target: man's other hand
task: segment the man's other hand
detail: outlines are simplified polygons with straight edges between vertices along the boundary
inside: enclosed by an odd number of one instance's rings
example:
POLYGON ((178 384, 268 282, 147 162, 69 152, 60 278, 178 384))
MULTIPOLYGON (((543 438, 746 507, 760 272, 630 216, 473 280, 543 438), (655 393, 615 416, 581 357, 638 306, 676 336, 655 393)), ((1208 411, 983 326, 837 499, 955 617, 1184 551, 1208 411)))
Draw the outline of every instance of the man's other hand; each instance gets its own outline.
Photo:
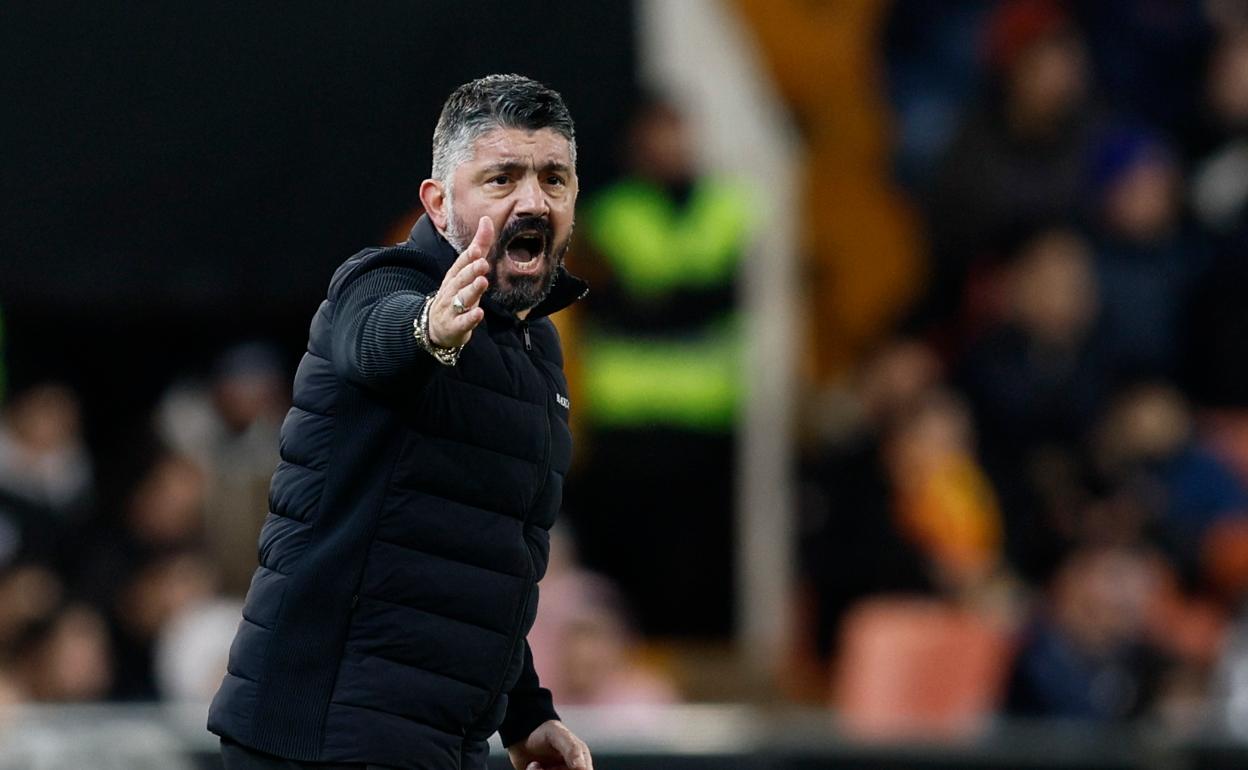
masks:
POLYGON ((484 310, 478 305, 488 286, 488 281, 485 276, 489 270, 487 258, 495 239, 493 222, 487 217, 482 217, 472 241, 447 272, 430 308, 428 332, 430 342, 442 348, 454 348, 467 343, 473 331, 484 318, 484 310), (462 303, 462 309, 455 305, 456 296, 462 303))
POLYGON ((517 770, 592 770, 593 766, 589 750, 585 743, 578 738, 560 721, 550 720, 537 727, 525 740, 517 742, 507 748, 513 767, 517 770))

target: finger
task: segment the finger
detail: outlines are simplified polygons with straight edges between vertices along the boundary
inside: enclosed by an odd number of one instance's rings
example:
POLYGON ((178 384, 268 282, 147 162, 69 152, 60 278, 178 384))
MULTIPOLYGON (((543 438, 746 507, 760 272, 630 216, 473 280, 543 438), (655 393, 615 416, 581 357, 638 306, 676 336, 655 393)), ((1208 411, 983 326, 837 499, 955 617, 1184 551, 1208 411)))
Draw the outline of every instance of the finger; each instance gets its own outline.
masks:
POLYGON ((462 289, 459 293, 461 300, 466 307, 471 308, 475 306, 480 300, 488 288, 490 282, 484 277, 478 275, 472 282, 462 289))
POLYGON ((552 737, 552 743, 566 764, 575 770, 588 770, 588 751, 583 743, 569 733, 558 733, 552 737))
POLYGON ((452 294, 469 285, 478 276, 484 275, 489 271, 488 262, 484 257, 470 262, 458 271, 448 273, 443 285, 444 289, 452 294))
POLYGON ((592 770, 593 767, 590 753, 586 744, 578 739, 575 740, 577 747, 570 758, 565 756, 565 760, 571 770, 592 770))
POLYGON ((466 249, 458 255, 448 270, 447 275, 453 274, 461 269, 466 265, 472 262, 476 257, 472 252, 470 243, 470 247, 466 249))
POLYGON ((484 319, 484 310, 478 306, 470 309, 461 314, 457 314, 452 311, 443 316, 436 318, 431 317, 429 333, 431 342, 441 347, 455 347, 466 343, 472 332, 484 319))
POLYGON ((455 315, 446 325, 447 337, 457 340, 475 329, 484 319, 484 310, 479 307, 475 307, 461 314, 455 315))
POLYGON ((477 230, 471 243, 465 252, 474 252, 474 257, 482 257, 489 253, 495 239, 494 226, 492 220, 487 216, 483 216, 479 221, 477 230))

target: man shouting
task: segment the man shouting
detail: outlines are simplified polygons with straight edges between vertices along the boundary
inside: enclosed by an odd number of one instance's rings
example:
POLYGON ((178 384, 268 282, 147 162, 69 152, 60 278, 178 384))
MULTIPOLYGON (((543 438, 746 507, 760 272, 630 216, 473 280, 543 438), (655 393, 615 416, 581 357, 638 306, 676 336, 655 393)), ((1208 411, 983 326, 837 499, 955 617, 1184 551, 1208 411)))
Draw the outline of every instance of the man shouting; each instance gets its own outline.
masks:
POLYGON ((425 211, 405 244, 362 251, 339 267, 311 324, 308 348, 295 376, 293 404, 281 430, 281 452, 259 545, 259 558, 223 682, 212 704, 207 727, 221 737, 225 768, 410 768, 414 770, 485 770, 488 737, 497 730, 517 770, 593 769, 588 749, 558 720, 549 691, 539 686, 526 636, 537 611, 537 583, 546 569, 549 539, 571 453, 567 391, 559 340, 549 316, 584 295, 587 286, 564 270, 578 189, 574 124, 559 94, 521 75, 494 75, 462 85, 447 100, 434 133, 432 175, 419 188, 425 211))

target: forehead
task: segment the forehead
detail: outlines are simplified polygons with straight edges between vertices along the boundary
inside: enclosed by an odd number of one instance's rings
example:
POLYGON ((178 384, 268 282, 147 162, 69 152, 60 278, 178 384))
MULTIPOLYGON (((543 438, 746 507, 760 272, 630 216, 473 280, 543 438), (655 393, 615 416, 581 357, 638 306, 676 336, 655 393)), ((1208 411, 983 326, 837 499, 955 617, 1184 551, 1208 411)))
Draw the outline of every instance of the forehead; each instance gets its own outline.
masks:
POLYGON ((538 167, 554 164, 559 164, 572 167, 569 141, 553 129, 547 128, 532 130, 517 128, 495 128, 477 138, 473 145, 473 156, 469 164, 478 167, 503 162, 517 162, 538 167))

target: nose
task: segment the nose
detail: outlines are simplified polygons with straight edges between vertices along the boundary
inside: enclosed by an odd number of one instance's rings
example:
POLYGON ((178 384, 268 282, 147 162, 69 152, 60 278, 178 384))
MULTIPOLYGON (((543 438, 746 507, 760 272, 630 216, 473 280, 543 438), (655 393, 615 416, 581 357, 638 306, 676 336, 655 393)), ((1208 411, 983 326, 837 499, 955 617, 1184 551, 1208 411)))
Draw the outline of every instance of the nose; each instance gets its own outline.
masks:
POLYGON ((550 208, 545 192, 535 175, 528 175, 518 187, 516 193, 517 197, 514 212, 517 217, 537 216, 542 217, 548 215, 550 208))

